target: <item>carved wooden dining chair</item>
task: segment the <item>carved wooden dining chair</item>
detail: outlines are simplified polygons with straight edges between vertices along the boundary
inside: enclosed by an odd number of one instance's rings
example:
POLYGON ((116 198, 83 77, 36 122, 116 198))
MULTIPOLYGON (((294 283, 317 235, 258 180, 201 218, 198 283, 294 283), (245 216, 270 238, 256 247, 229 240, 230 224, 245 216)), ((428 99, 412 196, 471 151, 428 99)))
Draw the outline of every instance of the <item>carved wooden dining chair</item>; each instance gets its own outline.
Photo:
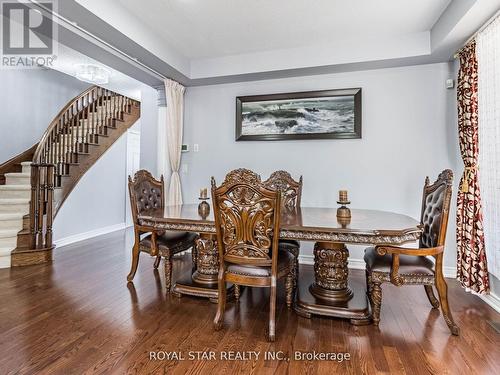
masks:
POLYGON ((219 293, 217 313, 213 323, 216 330, 222 329, 223 324, 226 299, 226 282, 253 287, 270 287, 270 306, 268 336, 269 341, 275 341, 275 323, 277 292, 277 280, 286 277, 287 305, 291 306, 292 300, 294 259, 291 253, 279 250, 278 244, 280 221, 280 208, 281 194, 277 191, 266 189, 257 174, 247 169, 237 169, 228 174, 221 186, 217 187, 212 176, 212 193, 220 263, 218 277, 218 287, 219 293))
POLYGON ((447 285, 443 275, 443 256, 452 190, 453 174, 451 170, 444 170, 432 185, 427 178, 423 190, 421 218, 421 225, 423 229, 418 248, 407 248, 383 245, 375 247, 370 247, 365 250, 366 273, 369 299, 372 307, 373 323, 378 326, 380 319, 380 313, 382 298, 381 283, 389 282, 397 286, 408 285, 423 285, 429 300, 433 308, 441 307, 444 319, 453 335, 459 335, 459 328, 454 321, 448 304, 447 291, 447 285), (433 286, 438 290, 439 301, 434 297, 433 286), (431 255, 435 259, 435 263, 430 259, 431 255))
POLYGON ((198 236, 194 233, 171 231, 158 231, 151 227, 139 225, 138 215, 146 215, 154 212, 163 211, 164 205, 164 182, 163 177, 158 181, 147 170, 140 170, 134 174, 134 178, 128 176, 128 184, 134 228, 135 240, 132 252, 132 261, 131 270, 127 277, 128 282, 133 281, 138 265, 140 252, 145 252, 152 256, 156 257, 154 268, 157 269, 163 256, 165 259, 165 275, 167 292, 171 287, 172 263, 172 257, 176 254, 191 248, 195 251, 194 241, 198 236))
MULTIPOLYGON (((269 178, 265 181, 263 183, 266 188, 279 191, 281 194, 281 208, 282 212, 293 211, 300 207, 301 203, 302 188, 303 182, 302 176, 300 176, 299 181, 295 181, 288 171, 280 170, 272 173, 269 178)), ((298 284, 297 283, 299 263, 298 265, 298 259, 300 248, 300 242, 295 240, 281 239, 279 241, 279 247, 284 250, 288 251, 295 257, 294 278, 294 285, 298 284)))

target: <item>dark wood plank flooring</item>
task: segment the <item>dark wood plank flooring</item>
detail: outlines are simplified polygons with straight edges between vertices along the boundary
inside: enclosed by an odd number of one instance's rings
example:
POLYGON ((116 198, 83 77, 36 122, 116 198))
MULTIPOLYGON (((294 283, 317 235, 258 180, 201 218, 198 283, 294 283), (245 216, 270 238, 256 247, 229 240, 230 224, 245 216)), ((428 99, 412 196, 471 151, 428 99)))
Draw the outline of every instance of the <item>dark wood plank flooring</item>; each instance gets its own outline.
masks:
MULTIPOLYGON (((277 341, 269 344, 265 339, 269 295, 267 290, 245 288, 239 304, 229 301, 223 330, 216 332, 211 328, 216 306, 206 300, 188 297, 178 298, 166 295, 163 271, 153 272, 153 260, 143 253, 134 284, 127 286, 126 279, 130 263, 130 231, 123 231, 57 249, 54 264, 0 270, 0 374, 126 374, 168 373, 179 374, 232 374, 236 373, 271 374, 374 374, 383 373, 406 374, 500 374, 500 336, 487 322, 500 320, 500 315, 477 297, 463 292, 456 281, 449 280, 451 305, 455 319, 461 328, 461 337, 451 336, 439 312, 430 308, 423 288, 384 286, 380 331, 371 326, 356 327, 343 320, 322 318, 304 319, 287 309, 284 300, 284 287, 280 286, 277 314, 277 341), (259 360, 150 360, 151 351, 179 352, 187 358, 189 351, 214 351, 219 358, 220 353, 232 351, 256 351, 261 353, 259 360), (349 352, 352 359, 340 363, 333 361, 294 361, 294 351, 309 352, 349 352), (281 352, 293 358, 289 361, 263 360, 264 351, 281 352)), ((190 257, 186 255, 174 261, 176 273, 190 269, 190 257)), ((351 277, 363 280, 363 271, 351 271, 351 277)), ((301 266, 301 271, 311 272, 311 266, 301 266)))

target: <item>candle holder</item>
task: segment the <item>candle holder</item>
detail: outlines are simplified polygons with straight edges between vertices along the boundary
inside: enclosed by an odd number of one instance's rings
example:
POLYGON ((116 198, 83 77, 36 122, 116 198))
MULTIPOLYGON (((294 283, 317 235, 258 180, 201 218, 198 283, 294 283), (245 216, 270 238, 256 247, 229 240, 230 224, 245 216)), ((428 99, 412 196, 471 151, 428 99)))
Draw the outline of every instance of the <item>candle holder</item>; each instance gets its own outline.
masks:
POLYGON ((210 206, 208 202, 207 201, 211 198, 205 197, 200 197, 199 200, 201 200, 201 201, 198 206, 198 212, 202 219, 206 219, 210 213, 210 206))
POLYGON ((346 190, 342 190, 340 191, 339 192, 339 200, 336 202, 342 206, 337 209, 337 218, 342 219, 345 221, 351 218, 351 212, 347 205, 351 203, 348 199, 347 196, 347 192, 346 190))
MULTIPOLYGON (((342 229, 346 229, 347 228, 351 221, 351 217, 346 217, 338 216, 337 214, 337 221, 340 225, 342 229)), ((350 210, 346 207, 345 208, 346 210, 350 210)))

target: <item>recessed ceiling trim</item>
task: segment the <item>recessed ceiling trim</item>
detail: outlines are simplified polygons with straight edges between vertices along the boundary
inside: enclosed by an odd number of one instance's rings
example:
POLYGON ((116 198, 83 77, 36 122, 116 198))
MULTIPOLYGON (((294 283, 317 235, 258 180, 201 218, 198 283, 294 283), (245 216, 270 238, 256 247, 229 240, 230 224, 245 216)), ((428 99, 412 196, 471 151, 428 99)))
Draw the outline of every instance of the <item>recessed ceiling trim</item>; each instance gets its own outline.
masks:
POLYGON ((120 57, 127 61, 148 71, 158 78, 162 80, 166 78, 164 75, 147 65, 143 63, 137 58, 131 56, 87 30, 79 26, 77 22, 73 22, 53 10, 46 7, 42 4, 35 0, 28 0, 33 4, 35 8, 39 9, 44 15, 50 14, 58 24, 75 33, 85 37, 101 47, 113 52, 120 57))

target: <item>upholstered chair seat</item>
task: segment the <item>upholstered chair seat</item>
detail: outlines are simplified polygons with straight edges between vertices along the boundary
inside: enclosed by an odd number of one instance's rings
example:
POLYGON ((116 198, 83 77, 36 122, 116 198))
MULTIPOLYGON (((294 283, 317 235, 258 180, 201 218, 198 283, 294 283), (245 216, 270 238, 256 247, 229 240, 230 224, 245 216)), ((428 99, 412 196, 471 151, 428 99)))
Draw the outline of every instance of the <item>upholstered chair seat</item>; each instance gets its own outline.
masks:
MULTIPOLYGON (((272 271, 271 267, 264 267, 247 265, 235 264, 228 263, 226 272, 238 275, 249 276, 272 276, 271 270, 272 271)), ((279 251, 278 256, 278 263, 277 267, 278 271, 278 277, 280 278, 285 276, 294 266, 295 261, 294 256, 287 251, 279 251)))
MULTIPOLYGON (((434 262, 430 259, 424 256, 399 255, 399 274, 412 275, 427 275, 434 276, 434 262)), ((374 247, 370 247, 365 250, 365 261, 367 270, 379 272, 390 272, 392 265, 392 255, 388 254, 378 255, 374 247)))
MULTIPOLYGON (((197 237, 197 233, 186 232, 166 231, 161 234, 156 236, 156 246, 159 252, 158 256, 167 256, 170 254, 174 255, 185 250, 191 246, 197 237)), ((151 253, 151 249, 154 248, 152 241, 152 235, 150 234, 140 240, 140 250, 144 252, 151 253)))
POLYGON ((280 239, 278 247, 279 245, 280 250, 282 250, 290 252, 294 257, 298 258, 300 249, 300 245, 299 241, 293 240, 280 239))

